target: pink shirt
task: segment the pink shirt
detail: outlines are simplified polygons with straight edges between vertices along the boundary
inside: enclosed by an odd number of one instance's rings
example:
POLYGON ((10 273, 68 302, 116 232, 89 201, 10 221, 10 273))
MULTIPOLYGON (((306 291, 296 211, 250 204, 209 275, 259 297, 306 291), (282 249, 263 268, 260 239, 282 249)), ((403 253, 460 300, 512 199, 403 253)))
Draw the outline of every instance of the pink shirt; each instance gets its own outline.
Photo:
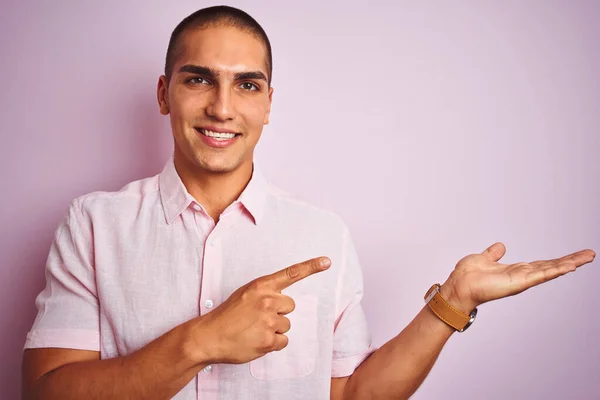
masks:
POLYGON ((359 262, 348 230, 338 216, 298 200, 269 184, 257 169, 239 199, 224 211, 217 224, 186 190, 175 169, 172 158, 159 175, 130 183, 118 192, 95 192, 74 200, 56 233, 46 265, 46 287, 36 300, 38 313, 24 348, 56 347, 100 351, 102 359, 126 355, 142 347, 174 327, 218 307, 234 290, 254 279, 316 256, 329 256, 333 262, 331 268, 297 283, 282 292, 296 300, 296 310, 290 314, 289 345, 283 350, 240 365, 216 364, 206 368, 173 398, 180 399, 330 399, 330 378, 348 376, 373 350, 361 304, 363 285, 359 262))

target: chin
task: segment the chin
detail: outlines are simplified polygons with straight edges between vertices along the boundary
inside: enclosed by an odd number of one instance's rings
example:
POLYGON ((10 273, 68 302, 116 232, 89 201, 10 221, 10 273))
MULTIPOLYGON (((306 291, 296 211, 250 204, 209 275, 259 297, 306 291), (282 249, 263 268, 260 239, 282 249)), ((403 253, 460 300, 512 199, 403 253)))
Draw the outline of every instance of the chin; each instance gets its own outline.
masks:
POLYGON ((234 171, 240 167, 241 163, 230 160, 222 160, 224 159, 216 160, 209 160, 203 159, 199 157, 196 163, 199 167, 206 171, 213 173, 228 173, 234 171))

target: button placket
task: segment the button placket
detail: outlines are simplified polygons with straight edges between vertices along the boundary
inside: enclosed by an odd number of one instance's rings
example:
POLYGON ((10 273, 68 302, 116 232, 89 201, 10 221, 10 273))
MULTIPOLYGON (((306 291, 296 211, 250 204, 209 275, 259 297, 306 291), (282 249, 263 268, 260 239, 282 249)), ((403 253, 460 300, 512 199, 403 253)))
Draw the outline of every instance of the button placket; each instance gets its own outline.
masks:
MULTIPOLYGON (((200 314, 204 315, 213 309, 214 307, 222 302, 220 290, 222 285, 221 285, 223 262, 221 243, 217 235, 220 230, 213 227, 212 231, 206 240, 204 248, 204 253, 202 269, 203 273, 200 291, 200 314)), ((197 375, 198 389, 198 399, 214 398, 218 395, 219 389, 219 370, 216 365, 208 365, 197 375)))
POLYGON ((207 239, 204 251, 203 268, 203 275, 204 277, 202 281, 200 305, 202 306, 201 314, 204 314, 214 307, 215 304, 221 301, 219 292, 221 285, 221 271, 223 267, 222 262, 222 253, 219 240, 215 236, 215 230, 213 230, 207 239))

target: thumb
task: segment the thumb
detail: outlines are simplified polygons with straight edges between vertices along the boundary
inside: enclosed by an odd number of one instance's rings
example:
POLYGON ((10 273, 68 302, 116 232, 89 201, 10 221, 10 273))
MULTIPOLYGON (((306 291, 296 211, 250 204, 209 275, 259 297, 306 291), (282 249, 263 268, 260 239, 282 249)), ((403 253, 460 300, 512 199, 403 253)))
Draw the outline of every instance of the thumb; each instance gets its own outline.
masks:
POLYGON ((496 262, 500 260, 505 254, 506 252, 506 248, 504 244, 500 242, 496 242, 485 250, 482 254, 483 255, 492 261, 496 262))

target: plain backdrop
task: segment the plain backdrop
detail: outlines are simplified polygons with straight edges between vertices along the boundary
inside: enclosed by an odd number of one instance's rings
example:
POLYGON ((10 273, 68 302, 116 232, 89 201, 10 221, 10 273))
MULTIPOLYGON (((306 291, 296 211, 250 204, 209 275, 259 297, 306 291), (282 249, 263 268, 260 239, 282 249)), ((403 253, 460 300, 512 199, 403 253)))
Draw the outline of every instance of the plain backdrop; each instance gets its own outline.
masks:
MULTIPOLYGON (((600 251, 600 23, 600 1, 309 1, 236 1, 228 4, 244 8, 264 26, 272 41, 274 56, 274 99, 272 117, 257 150, 257 159, 269 180, 304 199, 340 214, 351 227, 365 274, 364 304, 375 342, 379 346, 401 331, 423 305, 423 295, 433 282, 443 282, 458 260, 501 240, 507 247, 506 263, 558 257, 587 247, 600 251)), ((0 335, 0 399, 18 399, 22 345, 36 313, 34 299, 45 285, 44 268, 53 233, 73 198, 95 190, 117 190, 129 181, 158 173, 173 150, 168 119, 159 115, 155 92, 171 30, 187 14, 214 3, 195 1, 1 1, 0 6, 0 335)), ((514 297, 481 306, 473 328, 450 339, 433 371, 413 399, 600 399, 600 321, 598 317, 600 268, 597 261, 576 272, 514 297)))

